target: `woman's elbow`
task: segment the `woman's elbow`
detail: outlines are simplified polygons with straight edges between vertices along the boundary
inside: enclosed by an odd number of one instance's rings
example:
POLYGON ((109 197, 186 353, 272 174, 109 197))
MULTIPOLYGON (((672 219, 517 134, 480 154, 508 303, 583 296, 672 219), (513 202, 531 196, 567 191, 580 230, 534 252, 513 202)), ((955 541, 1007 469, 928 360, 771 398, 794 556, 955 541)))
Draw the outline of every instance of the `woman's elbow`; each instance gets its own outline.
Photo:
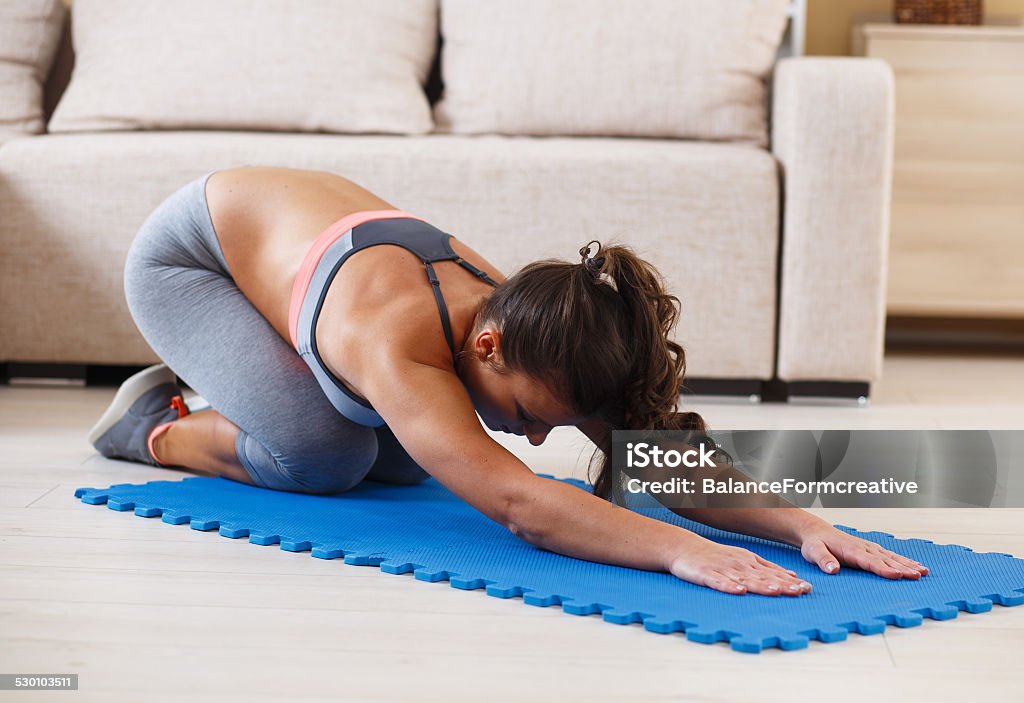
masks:
POLYGON ((517 491, 506 498, 502 519, 500 521, 512 534, 532 545, 542 547, 546 541, 546 537, 549 530, 544 526, 537 509, 537 500, 533 498, 526 491, 517 491))
POLYGON ((507 529, 515 536, 532 545, 540 547, 544 547, 544 532, 538 529, 527 520, 509 520, 506 525, 507 529))

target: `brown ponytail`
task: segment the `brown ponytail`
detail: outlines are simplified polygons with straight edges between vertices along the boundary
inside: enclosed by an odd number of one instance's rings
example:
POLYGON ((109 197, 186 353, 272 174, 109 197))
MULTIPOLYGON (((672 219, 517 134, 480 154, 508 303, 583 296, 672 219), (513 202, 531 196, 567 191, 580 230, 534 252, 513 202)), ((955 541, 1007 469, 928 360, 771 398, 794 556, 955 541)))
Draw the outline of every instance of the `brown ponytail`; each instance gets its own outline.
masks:
MULTIPOLYGON (((633 345, 632 367, 625 394, 619 428, 641 430, 647 429, 685 431, 708 440, 706 422, 697 412, 676 412, 685 373, 685 352, 681 345, 671 339, 670 334, 679 317, 680 303, 677 297, 667 292, 663 277, 652 264, 642 259, 628 247, 616 245, 602 248, 598 242, 598 251, 594 257, 585 256, 583 262, 604 259, 597 275, 606 275, 611 278, 628 309, 628 337, 633 345)), ((595 495, 608 498, 611 493, 611 449, 599 446, 600 463, 597 475, 593 482, 595 495)))
MULTIPOLYGON (((708 431, 702 416, 693 412, 675 412, 685 372, 685 354, 682 346, 669 337, 679 317, 680 300, 666 291, 663 278, 655 268, 624 244, 604 247, 594 240, 580 249, 581 262, 573 264, 550 259, 531 263, 501 284, 483 303, 477 319, 495 324, 502 334, 502 354, 505 368, 519 371, 548 384, 550 389, 564 398, 579 416, 601 419, 611 429, 652 429, 692 431, 703 435, 708 431)), ((599 446, 592 460, 603 454, 594 484, 594 493, 607 499, 612 494, 610 431, 604 446, 599 446)))

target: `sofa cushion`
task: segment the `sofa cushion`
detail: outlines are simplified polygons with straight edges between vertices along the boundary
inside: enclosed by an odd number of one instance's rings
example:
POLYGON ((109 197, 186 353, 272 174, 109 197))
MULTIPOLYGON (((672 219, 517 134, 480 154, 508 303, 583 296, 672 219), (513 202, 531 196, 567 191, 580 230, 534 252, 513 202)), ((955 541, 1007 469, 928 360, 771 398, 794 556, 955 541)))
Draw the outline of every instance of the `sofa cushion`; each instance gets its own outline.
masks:
POLYGON ((422 133, 432 129, 430 108, 423 89, 437 46, 437 0, 304 0, 300 3, 280 0, 75 0, 72 9, 72 35, 77 59, 71 82, 51 120, 51 132, 161 128, 224 128, 291 131, 422 133))
POLYGON ((435 111, 440 130, 458 133, 487 133, 549 135, 610 135, 746 141, 766 145, 765 83, 786 23, 788 0, 481 0, 441 0, 443 97, 435 111))
POLYGON ((460 237, 507 273, 544 256, 579 261, 578 249, 589 240, 626 242, 658 266, 684 307, 676 336, 686 347, 689 373, 706 377, 770 378, 773 370, 779 190, 776 162, 767 151, 745 145, 653 140, 447 136, 405 137, 186 132, 139 132, 78 135, 53 135, 13 141, 0 150, 0 202, 7 206, 0 230, 6 249, 0 260, 0 319, 14 331, 6 337, 12 359, 97 363, 146 363, 154 360, 127 312, 121 280, 123 260, 134 235, 150 211, 178 187, 210 170, 252 163, 334 171, 355 180, 390 202, 460 237))
POLYGON ((17 135, 38 133, 43 130, 43 87, 57 48, 63 26, 66 10, 63 0, 1 0, 0 5, 0 142, 17 135))

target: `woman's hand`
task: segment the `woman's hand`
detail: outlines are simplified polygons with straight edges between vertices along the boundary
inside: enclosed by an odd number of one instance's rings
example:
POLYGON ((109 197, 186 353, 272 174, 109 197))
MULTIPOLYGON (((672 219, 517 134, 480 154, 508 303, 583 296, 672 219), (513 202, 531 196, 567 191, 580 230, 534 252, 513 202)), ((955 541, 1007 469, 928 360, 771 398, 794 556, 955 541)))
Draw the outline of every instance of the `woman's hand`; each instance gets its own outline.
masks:
POLYGON ((737 547, 722 545, 693 534, 694 539, 687 540, 685 550, 671 562, 669 570, 676 577, 692 583, 735 595, 741 595, 748 592, 771 596, 784 595, 795 596, 810 592, 811 585, 796 576, 796 574, 762 558, 749 550, 737 547))
POLYGON ((841 565, 855 567, 891 579, 907 578, 916 580, 928 573, 927 567, 911 559, 902 556, 884 548, 877 544, 851 535, 829 525, 812 528, 802 536, 801 553, 808 562, 816 564, 824 572, 830 574, 838 573, 841 565))

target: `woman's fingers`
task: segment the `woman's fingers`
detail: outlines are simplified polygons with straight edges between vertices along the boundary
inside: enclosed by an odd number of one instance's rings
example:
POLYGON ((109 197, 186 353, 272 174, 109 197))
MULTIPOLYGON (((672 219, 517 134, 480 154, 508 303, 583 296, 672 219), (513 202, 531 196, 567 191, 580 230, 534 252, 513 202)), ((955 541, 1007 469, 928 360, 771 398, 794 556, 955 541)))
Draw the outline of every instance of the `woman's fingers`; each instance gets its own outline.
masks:
POLYGON ((862 552, 855 557, 854 565, 861 569, 871 572, 888 579, 899 579, 906 578, 915 580, 920 578, 921 574, 915 569, 901 563, 890 553, 885 550, 862 552))
POLYGON ((880 556, 865 552, 857 557, 854 565, 861 569, 871 572, 888 579, 898 579, 902 577, 900 570, 891 566, 885 558, 880 556))
POLYGON ((797 596, 810 592, 811 588, 810 584, 798 579, 792 579, 784 581, 780 579, 771 577, 754 578, 747 586, 750 592, 758 593, 763 595, 776 596, 780 595, 797 596))
POLYGON ((720 572, 711 572, 704 579, 702 585, 726 593, 737 595, 741 595, 747 592, 746 586, 740 583, 727 575, 720 572))
POLYGON ((897 579, 904 578, 915 580, 928 573, 928 569, 917 562, 908 558, 890 551, 877 545, 872 545, 858 555, 856 566, 863 569, 870 571, 886 578, 897 579))
POLYGON ((900 573, 900 577, 915 580, 919 579, 921 575, 917 570, 910 566, 903 563, 893 555, 886 557, 885 561, 891 568, 895 569, 900 573))
POLYGON ((811 585, 805 581, 791 576, 783 570, 773 570, 758 565, 753 568, 739 568, 729 571, 724 571, 725 575, 744 586, 748 592, 771 596, 778 595, 801 595, 811 590, 811 585))
POLYGON ((887 556, 901 565, 915 571, 922 576, 928 574, 928 568, 916 561, 895 553, 887 551, 887 556))
POLYGON ((776 594, 793 595, 798 595, 811 591, 811 585, 800 579, 794 571, 784 568, 755 554, 756 569, 767 588, 764 593, 768 595, 776 594), (770 587, 777 586, 777 588, 770 587))
POLYGON ((703 578, 703 585, 722 592, 740 595, 750 593, 771 596, 787 595, 796 596, 810 592, 812 586, 803 580, 791 577, 785 573, 770 571, 758 565, 757 567, 739 568, 710 572, 703 578))

